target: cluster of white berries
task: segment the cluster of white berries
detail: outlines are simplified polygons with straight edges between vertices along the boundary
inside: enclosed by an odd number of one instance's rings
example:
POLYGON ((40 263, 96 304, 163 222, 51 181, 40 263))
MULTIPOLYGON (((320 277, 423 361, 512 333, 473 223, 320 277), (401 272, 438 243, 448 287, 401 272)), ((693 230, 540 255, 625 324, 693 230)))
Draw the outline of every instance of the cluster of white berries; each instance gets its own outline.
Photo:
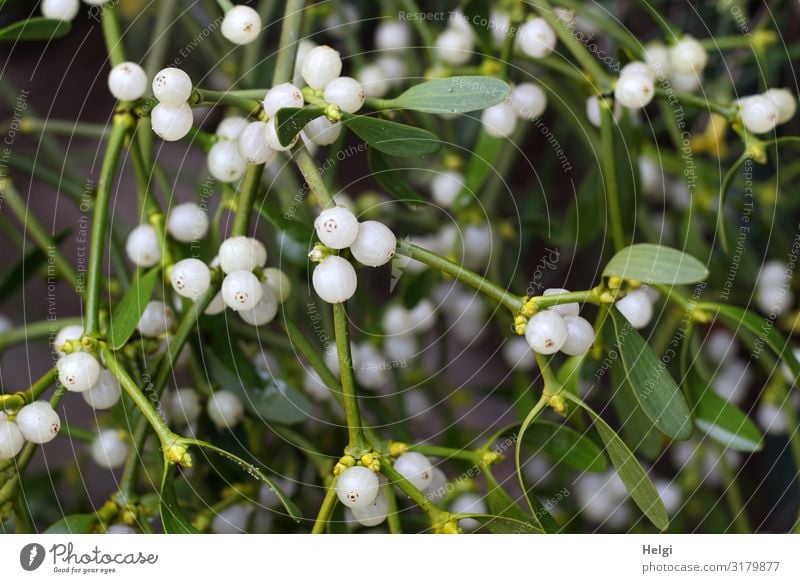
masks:
POLYGON ((780 315, 790 308, 794 301, 794 294, 791 288, 792 271, 782 260, 771 260, 764 264, 757 278, 755 294, 755 302, 764 313, 780 315))
POLYGON ((644 52, 644 60, 655 73, 659 82, 668 81, 671 86, 681 91, 695 91, 700 85, 702 81, 702 74, 709 60, 709 56, 706 50, 698 40, 689 35, 685 35, 679 40, 668 48, 658 42, 654 42, 647 45, 644 52))
MULTIPOLYGON (((594 331, 590 323, 579 315, 579 303, 560 304, 538 312, 528 320, 525 330, 525 337, 530 347, 534 352, 546 355, 553 354, 559 350, 568 355, 578 355, 586 353, 590 348, 594 339, 594 331)), ((550 288, 543 292, 543 296, 568 293, 568 289, 550 288)))
POLYGON ((383 330, 386 336, 383 348, 387 357, 397 361, 402 361, 412 358, 418 351, 416 336, 430 331, 436 322, 435 305, 428 299, 422 299, 410 310, 399 304, 392 305, 384 312, 382 323, 383 330))
POLYGON ((753 379, 753 373, 748 363, 737 355, 737 346, 734 336, 724 329, 714 329, 709 335, 703 347, 704 351, 710 362, 717 366, 710 383, 714 391, 723 398, 731 403, 738 404, 742 403, 746 397, 748 388, 753 379))
POLYGON ((193 124, 193 115, 192 110, 188 103, 193 91, 193 84, 188 74, 179 68, 169 67, 158 72, 153 79, 152 88, 155 97, 159 102, 152 110, 150 116, 151 127, 155 133, 165 141, 176 141, 181 139, 189 133, 193 124))
MULTIPOLYGON (((389 508, 385 493, 386 479, 364 466, 358 465, 346 469, 337 477, 336 494, 342 504, 351 510, 356 521, 363 526, 371 527, 379 525, 387 518, 389 508)), ((398 456, 393 465, 395 470, 419 490, 424 492, 430 487, 435 475, 435 469, 427 457, 417 452, 408 452, 398 456)))
POLYGON ((357 74, 357 78, 368 97, 380 98, 385 96, 393 86, 401 86, 408 77, 407 65, 402 53, 412 46, 412 31, 407 22, 387 19, 376 26, 374 38, 376 53, 379 55, 376 60, 361 67, 357 74))
POLYGON ((483 128, 490 136, 498 138, 505 138, 510 136, 516 128, 518 118, 531 121, 541 116, 547 107, 547 98, 543 89, 536 83, 527 82, 513 86, 506 101, 485 109, 481 118, 483 128))
MULTIPOLYGON (((324 210, 314 222, 317 235, 323 245, 332 250, 343 250, 349 248, 352 257, 365 266, 378 267, 388 263, 395 254, 397 242, 393 232, 381 222, 372 220, 360 222, 352 212, 341 205, 324 210)), ((357 285, 357 279, 355 269, 347 259, 333 254, 326 255, 319 249, 315 248, 309 255, 310 260, 319 262, 313 271, 312 280, 315 291, 327 303, 338 303, 345 302, 354 295, 357 285)))
MULTIPOLYGON (((197 204, 189 202, 177 205, 170 210, 167 218, 166 229, 168 234, 178 242, 187 243, 195 242, 205 237, 210 223, 206 211, 197 204)), ((162 253, 158 236, 154 227, 148 224, 141 224, 133 229, 128 235, 125 248, 129 259, 137 266, 147 268, 157 265, 161 261, 162 253)))
POLYGON ((61 425, 59 417, 48 401, 35 401, 24 406, 11 416, 4 411, 0 411, 0 460, 6 460, 15 457, 22 449, 26 441, 37 444, 44 444, 54 439, 60 430, 61 425))
POLYGON ((754 133, 763 133, 773 131, 777 125, 786 123, 795 115, 797 108, 797 99, 787 88, 772 88, 761 94, 744 97, 738 100, 742 122, 747 130, 754 133))

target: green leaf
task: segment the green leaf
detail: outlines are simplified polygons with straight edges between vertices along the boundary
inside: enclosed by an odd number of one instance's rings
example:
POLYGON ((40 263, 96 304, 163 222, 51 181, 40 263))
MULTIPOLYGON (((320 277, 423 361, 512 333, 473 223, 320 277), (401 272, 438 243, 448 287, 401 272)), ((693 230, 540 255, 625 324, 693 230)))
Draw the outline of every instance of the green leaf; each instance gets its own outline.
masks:
POLYGON ((530 534, 542 531, 533 523, 533 517, 526 513, 497 482, 497 481, 488 469, 484 471, 484 475, 487 485, 487 491, 486 500, 490 513, 498 516, 515 520, 528 525, 528 529, 520 533, 523 534, 530 534))
POLYGON ((251 476, 267 484, 273 490, 280 501, 291 518, 298 522, 302 519, 302 514, 292 500, 278 487, 276 483, 265 474, 256 466, 225 450, 207 442, 195 439, 184 439, 184 442, 193 444, 205 449, 209 450, 235 463, 251 476))
POLYGON ((383 101, 381 106, 392 109, 403 109, 429 113, 465 113, 484 109, 505 101, 510 91, 508 84, 498 78, 479 76, 457 76, 441 79, 434 79, 411 87, 396 98, 383 101))
POLYGON ((67 516, 49 526, 44 532, 44 534, 87 534, 93 532, 95 526, 98 522, 97 514, 76 514, 67 516))
POLYGON ((649 460, 655 460, 660 455, 662 448, 662 435, 653 424, 639 405, 630 385, 625 379, 625 372, 622 364, 618 359, 611 365, 611 379, 614 390, 611 401, 620 424, 622 437, 629 447, 649 460))
POLYGON ((160 270, 158 266, 141 275, 132 282, 131 286, 115 308, 109 320, 109 345, 114 350, 118 350, 123 347, 133 334, 146 307, 152 296, 160 270))
POLYGON ((400 171, 392 167, 378 150, 374 148, 370 148, 368 154, 369 165, 372 176, 385 191, 396 200, 409 204, 416 205, 423 204, 427 201, 415 191, 403 178, 400 171))
POLYGON ((621 439, 607 423, 585 403, 576 396, 566 392, 561 392, 562 396, 584 409, 590 416, 605 446, 609 456, 627 490, 636 504, 655 526, 661 530, 666 530, 669 525, 669 517, 655 487, 633 454, 621 439))
POLYGON ((459 514, 459 518, 473 518, 481 523, 481 529, 485 529, 494 534, 530 534, 533 532, 529 523, 511 518, 500 516, 485 514, 459 514))
POLYGON ((686 440, 691 436, 693 429, 689 409, 676 383, 665 367, 639 333, 630 324, 617 309, 613 308, 611 314, 620 355, 625 372, 625 381, 628 382, 641 408, 658 429, 673 439, 686 440))
POLYGON ((800 377, 800 363, 794 355, 786 340, 775 328, 771 320, 739 307, 708 302, 697 305, 696 309, 705 312, 711 312, 717 315, 726 322, 734 333, 741 334, 743 328, 754 334, 757 340, 765 344, 788 366, 795 378, 800 377))
POLYGON ((297 220, 292 216, 288 215, 275 206, 263 201, 258 208, 259 213, 265 218, 277 229, 288 234, 293 239, 299 243, 310 243, 313 239, 313 230, 305 224, 297 220))
POLYGON ((652 244, 642 243, 627 247, 618 252, 610 261, 603 272, 603 276, 618 276, 625 279, 638 280, 648 283, 653 283, 674 285, 694 283, 705 279, 708 275, 708 270, 700 261, 676 249, 652 244))
POLYGON ((495 164, 501 152, 504 140, 490 136, 485 132, 481 132, 467 164, 465 172, 465 186, 459 194, 455 204, 456 208, 462 208, 470 204, 491 175, 495 170, 495 164))
POLYGON ((69 33, 71 29, 71 23, 67 21, 38 17, 33 17, 26 20, 17 22, 0 30, 0 41, 43 40, 49 40, 62 37, 69 33))
POLYGON ((468 0, 463 8, 463 13, 465 20, 472 24, 472 28, 476 31, 476 35, 483 53, 489 53, 493 52, 493 40, 491 27, 496 24, 492 19, 488 0, 468 0))
POLYGON ((279 141, 284 146, 289 146, 306 124, 314 119, 324 115, 324 108, 320 107, 306 107, 302 108, 283 108, 277 111, 275 122, 279 141))
POLYGON ((160 499, 160 512, 163 529, 166 534, 197 534, 199 532, 187 519, 180 508, 175 490, 174 481, 174 469, 172 465, 165 463, 162 478, 160 499))
POLYGON ((593 472, 603 472, 607 466, 607 462, 600 449, 593 441, 569 427, 565 425, 548 421, 536 421, 529 426, 524 436, 524 442, 544 451, 557 463, 562 462, 578 470, 593 472))
POLYGON ((762 436, 759 430, 743 411, 720 396, 706 383, 696 368, 690 367, 687 376, 687 386, 695 417, 695 423, 698 428, 726 448, 747 452, 759 451, 763 448, 762 436))
MULTIPOLYGON (((37 273, 47 262, 48 258, 44 251, 37 247, 30 249, 25 255, 4 271, 0 277, 0 301, 5 301, 23 284, 28 277, 37 273)), ((71 231, 67 230, 60 233, 54 237, 54 241, 57 245, 64 241, 71 231)))
POLYGON ((267 386, 245 389, 239 383, 227 388, 232 391, 240 394, 247 410, 264 421, 285 424, 293 424, 305 421, 309 416, 312 406, 309 400, 298 390, 289 386, 282 380, 271 379, 266 382, 267 386))
POLYGON ((347 116, 342 122, 368 144, 386 154, 401 157, 418 157, 427 156, 437 153, 441 147, 441 143, 437 137, 427 130, 372 117, 362 116, 347 116))

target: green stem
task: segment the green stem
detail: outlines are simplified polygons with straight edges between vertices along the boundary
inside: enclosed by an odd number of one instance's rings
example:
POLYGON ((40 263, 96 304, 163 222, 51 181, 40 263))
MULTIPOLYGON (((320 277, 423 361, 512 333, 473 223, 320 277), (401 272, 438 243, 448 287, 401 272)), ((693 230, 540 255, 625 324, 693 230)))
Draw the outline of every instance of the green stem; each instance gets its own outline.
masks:
POLYGON ((364 435, 359 408, 354 376, 346 309, 343 303, 333 303, 334 327, 341 381, 343 402, 348 428, 349 443, 345 451, 357 459, 371 449, 364 435))
POLYGON ((405 241, 399 241, 397 249, 397 253, 419 261, 442 272, 452 276, 469 285, 480 292, 504 305, 513 312, 518 312, 522 306, 521 298, 512 294, 478 274, 435 253, 405 241))
POLYGON ((732 469, 724 454, 724 450, 717 449, 719 456, 718 463, 725 485, 724 495, 728 504, 736 531, 741 534, 748 534, 752 532, 744 507, 742 495, 732 469))
POLYGON ((312 530, 312 534, 322 534, 336 506, 338 499, 336 492, 336 477, 335 477, 327 487, 324 499, 314 523, 312 530))
POLYGON ((273 79, 273 86, 291 81, 293 76, 296 55, 302 23, 305 4, 305 0, 287 0, 282 23, 279 44, 280 49, 277 55, 273 79))
POLYGON ((418 445, 409 445, 409 450, 421 453, 427 456, 432 456, 447 459, 459 459, 471 463, 476 461, 476 452, 466 450, 440 446, 418 445))
POLYGON ((178 4, 177 0, 161 0, 158 4, 156 16, 149 44, 149 50, 146 57, 144 68, 148 79, 153 79, 155 75, 164 62, 169 45, 170 34, 172 31, 172 25, 174 21, 174 14, 178 4))
POLYGON ((229 0, 216 0, 221 9, 226 13, 234 7, 234 4, 229 0))
POLYGON ((114 4, 110 4, 101 10, 101 22, 106 46, 108 54, 112 67, 126 61, 126 57, 124 45, 122 41, 122 35, 114 4))
MULTIPOLYGON (((134 118, 128 114, 116 114, 102 164, 93 214, 89 261, 87 276, 86 303, 86 323, 84 327, 85 334, 89 335, 96 334, 99 330, 99 317, 101 301, 100 292, 103 278, 102 263, 107 232, 108 212, 112 185, 116 172, 120 156, 127 136, 134 125, 134 118)), ((110 12, 106 9, 103 14, 110 12)))
POLYGON ((343 405, 342 390, 339 381, 328 367, 319 353, 311 344, 295 323, 289 318, 285 316, 280 321, 293 347, 298 350, 303 357, 308 361, 311 367, 315 370, 331 393, 335 400, 343 405))
POLYGON ((728 105, 718 102, 709 100, 700 95, 696 95, 686 92, 675 90, 671 88, 667 89, 660 87, 656 87, 655 96, 660 99, 672 99, 678 102, 692 106, 702 111, 706 111, 719 114, 729 119, 737 113, 737 108, 733 105, 728 105))
POLYGON ((96 437, 95 433, 91 431, 65 423, 62 423, 59 433, 71 440, 87 443, 92 443, 96 437))
POLYGON ((0 410, 17 410, 35 401, 52 385, 58 374, 55 366, 46 373, 31 385, 27 390, 18 392, 13 394, 0 395, 0 410))
POLYGON ((395 470, 391 464, 384 460, 381 465, 381 473, 385 475, 390 481, 390 486, 395 485, 406 494, 429 516, 434 527, 447 521, 449 514, 441 510, 426 497, 425 494, 408 481, 405 477, 395 470))
POLYGON ((252 165, 248 168, 240 185, 236 203, 236 211, 234 216, 231 236, 243 236, 247 234, 254 204, 259 188, 264 169, 264 164, 252 165))
POLYGON ((662 30, 666 39, 670 42, 677 40, 682 36, 682 32, 674 27, 672 25, 661 13, 658 8, 651 4, 649 0, 638 0, 638 4, 647 12, 662 30))
POLYGON ((261 107, 260 102, 254 99, 243 98, 233 93, 225 91, 216 91, 205 89, 195 88, 189 102, 190 106, 196 106, 217 105, 221 104, 236 108, 249 115, 254 116, 258 113, 261 107))
POLYGON ((601 116, 601 152, 600 150, 602 172, 605 184, 606 197, 611 225, 613 246, 617 252, 625 246, 624 230, 619 198, 616 168, 616 161, 614 153, 614 127, 615 123, 613 118, 612 105, 609 100, 599 97, 601 116))
POLYGON ((335 202, 329 192, 327 187, 318 170, 313 159, 305 148, 300 147, 294 156, 295 161, 309 188, 315 195, 319 206, 323 209, 334 206, 335 202))
POLYGON ((402 527, 399 518, 399 513, 396 495, 394 490, 391 488, 384 488, 385 496, 386 494, 388 504, 387 523, 391 534, 402 534, 402 527))
POLYGON ((26 343, 30 341, 48 338, 61 328, 72 325, 81 325, 83 320, 79 317, 73 317, 54 320, 44 320, 22 325, 0 335, 0 351, 20 343, 26 343))
POLYGON ((21 132, 27 134, 39 134, 64 135, 72 137, 80 137, 96 139, 103 139, 107 136, 108 130, 107 125, 66 120, 29 118, 22 119, 20 127, 21 132))
MULTIPOLYGON (((423 48, 427 51, 431 61, 436 61, 437 57, 434 50, 435 44, 435 38, 432 30, 422 18, 413 18, 412 23, 414 27, 421 39, 424 46, 423 48)), ((420 9, 414 0, 396 0, 396 4, 406 13, 412 15, 421 15, 420 9)))
POLYGON ((9 179, 0 181, 0 195, 8 204, 14 214, 23 226, 25 231, 46 257, 52 257, 53 263, 58 273, 66 279, 73 288, 78 288, 80 284, 78 273, 69 261, 58 248, 52 238, 45 230, 34 214, 29 212, 30 208, 13 186, 9 179))
POLYGON ((602 303, 594 289, 590 290, 561 293, 544 296, 536 296, 532 298, 535 305, 538 309, 544 309, 559 305, 571 303, 591 303, 597 305, 602 303))
POLYGON ((8 165, 48 184, 56 188, 77 203, 85 205, 83 209, 90 208, 94 201, 94 193, 90 186, 81 183, 70 176, 55 172, 41 163, 34 163, 33 160, 21 155, 17 152, 9 158, 8 165))

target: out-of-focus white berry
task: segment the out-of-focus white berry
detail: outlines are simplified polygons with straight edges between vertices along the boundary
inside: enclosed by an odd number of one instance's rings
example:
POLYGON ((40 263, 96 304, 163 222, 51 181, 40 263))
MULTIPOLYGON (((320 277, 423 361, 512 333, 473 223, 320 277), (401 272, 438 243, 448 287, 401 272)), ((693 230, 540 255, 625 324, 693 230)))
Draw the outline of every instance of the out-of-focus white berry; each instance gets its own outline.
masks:
POLYGON ((209 399, 207 405, 207 413, 212 422, 219 428, 231 428, 240 423, 243 419, 245 414, 244 407, 240 398, 230 391, 222 390, 214 393, 209 399))
POLYGON ((384 97, 388 92, 390 88, 390 78, 385 71, 377 64, 368 64, 361 68, 357 74, 357 78, 361 85, 367 97, 380 98, 384 97))
MULTIPOLYGON (((563 317, 575 316, 579 316, 579 305, 576 301, 575 303, 570 303, 553 306, 549 309, 557 313, 563 317)), ((548 296, 569 293, 569 290, 561 288, 548 288, 541 294, 544 296, 548 296)))
POLYGON ((398 457, 393 466, 395 470, 419 490, 425 490, 430 483, 433 477, 433 467, 429 459, 424 455, 418 452, 407 452, 398 457))
POLYGON ((509 103, 518 117, 523 119, 532 120, 539 117, 545 112, 547 105, 547 97, 544 91, 538 84, 532 83, 521 83, 513 87, 509 99, 509 103))
MULTIPOLYGON (((488 511, 485 501, 479 495, 472 493, 466 493, 461 495, 453 501, 450 507, 450 512, 454 514, 486 514, 488 511)), ((459 520, 459 527, 466 532, 471 532, 480 528, 480 522, 472 517, 459 520)))
POLYGON ((530 371, 536 366, 536 362, 534 354, 525 338, 519 337, 515 337, 506 341, 503 346, 502 355, 507 365, 514 370, 530 371))
POLYGON ((705 352, 710 360, 716 364, 720 364, 726 361, 730 357, 734 356, 736 351, 736 342, 735 338, 731 333, 724 329, 714 329, 708 336, 703 346, 705 352))
POLYGON ((360 110, 363 105, 366 98, 366 94, 362 86, 357 80, 350 77, 338 77, 326 85, 324 91, 324 99, 329 103, 339 106, 341 110, 350 113, 355 113, 360 110))
POLYGON ((270 165, 275 159, 277 154, 268 144, 266 138, 267 124, 264 122, 257 121, 248 124, 238 138, 238 146, 239 152, 246 162, 250 164, 263 164, 270 165))
POLYGON ((470 61, 474 53, 474 41, 471 35, 457 28, 451 26, 447 29, 438 35, 435 41, 435 51, 437 56, 442 63, 452 66, 460 66, 465 64, 470 61))
POLYGON ((743 98, 739 102, 741 112, 742 122, 747 130, 754 133, 763 133, 771 131, 775 128, 779 121, 779 112, 774 102, 766 96, 760 95, 756 95, 743 98))
POLYGON ((439 205, 449 209, 464 186, 465 178, 463 174, 457 171, 452 170, 448 170, 437 174, 431 183, 431 191, 434 201, 439 205))
POLYGON ((670 77, 672 70, 669 50, 662 43, 649 43, 644 50, 644 60, 655 74, 659 81, 670 77))
POLYGON ((506 138, 510 136, 516 127, 517 121, 517 116, 514 109, 507 103, 501 103, 485 109, 481 117, 482 127, 490 136, 498 138, 506 138))
POLYGON ((647 76, 633 73, 629 73, 620 77, 617 81, 615 88, 615 99, 625 107, 632 109, 639 109, 644 107, 651 102, 655 94, 655 90, 653 80, 647 76))
POLYGON ((517 45, 524 54, 533 58, 543 58, 552 53, 555 47, 557 40, 556 34, 547 22, 541 18, 533 18, 520 26, 517 36, 517 45))
POLYGON ((615 303, 615 306, 634 328, 640 329, 646 327, 649 323, 653 315, 653 308, 652 303, 646 293, 639 290, 637 290, 630 293, 620 300, 615 303))
POLYGON ((110 469, 118 468, 124 464, 128 456, 129 450, 129 446, 126 440, 121 437, 119 431, 115 429, 100 430, 91 445, 91 456, 95 463, 103 468, 110 469))
POLYGON ((308 52, 302 66, 302 75, 306 83, 314 89, 324 89, 326 85, 336 78, 340 76, 342 68, 342 63, 339 52, 326 45, 315 47, 308 52))
POLYGON ((231 183, 240 179, 246 169, 246 162, 239 152, 238 145, 236 141, 223 140, 215 143, 208 152, 207 160, 210 174, 220 182, 231 183))
POLYGON ((416 339, 412 336, 404 335, 399 336, 393 336, 386 338, 383 347, 383 351, 387 358, 396 361, 402 362, 413 358, 418 352, 418 347, 416 339))
MULTIPOLYGON (((408 78, 408 68, 404 60, 398 56, 386 55, 378 58, 375 63, 384 74, 385 80, 392 85, 399 86, 408 78)), ((369 95, 366 90, 364 94, 369 95)))
POLYGON ((560 350, 565 354, 573 356, 584 354, 590 349, 594 339, 594 331, 590 323, 586 320, 578 316, 566 317, 564 319, 567 326, 567 338, 560 350))
POLYGON ((385 20, 376 26, 375 33, 375 46, 378 51, 402 51, 408 48, 411 42, 411 30, 408 23, 395 20, 385 20))
POLYGON ((189 425, 198 419, 202 411, 202 407, 197 394, 195 390, 191 388, 180 388, 167 393, 164 399, 164 405, 168 413, 169 419, 183 426, 189 425))
POLYGON ((641 61, 631 61, 620 70, 619 75, 621 77, 628 75, 636 75, 645 77, 654 82, 656 81, 657 75, 653 68, 645 62, 641 61))
POLYGON ((181 242, 188 243, 200 240, 206 235, 209 227, 209 220, 205 210, 195 203, 191 202, 181 204, 177 205, 170 210, 167 219, 167 230, 174 239, 181 242))
POLYGON ((98 380, 89 390, 82 392, 82 396, 89 406, 96 410, 102 410, 109 409, 115 405, 119 400, 121 396, 121 388, 119 380, 108 369, 102 369, 98 380))
POLYGON ((684 35, 679 41, 670 47, 670 64, 673 71, 682 74, 696 74, 702 71, 706 67, 708 60, 708 53, 698 40, 689 35, 684 35))
POLYGON ((772 404, 762 403, 758 408, 756 412, 756 419, 760 427, 767 433, 773 435, 781 435, 786 433, 789 425, 784 411, 780 406, 772 404))
POLYGON ((160 301, 150 301, 146 306, 141 316, 137 325, 137 329, 142 336, 156 338, 167 332, 174 325, 174 315, 172 309, 160 301))
POLYGON ((788 122, 795 114, 797 109, 797 99, 787 88, 772 88, 763 94, 771 101, 778 112, 778 123, 781 124, 788 122))
POLYGON ((66 21, 72 21, 78 13, 80 5, 78 0, 43 0, 41 4, 42 15, 46 18, 49 18, 66 21))
POLYGON ((16 456, 21 450, 25 443, 25 439, 17 424, 5 418, 0 418, 0 460, 7 460, 16 456))
POLYGON ((716 373, 711 381, 711 385, 715 392, 725 399, 735 404, 741 403, 747 395, 747 390, 753 379, 753 374, 747 363, 737 358, 731 358, 716 373))

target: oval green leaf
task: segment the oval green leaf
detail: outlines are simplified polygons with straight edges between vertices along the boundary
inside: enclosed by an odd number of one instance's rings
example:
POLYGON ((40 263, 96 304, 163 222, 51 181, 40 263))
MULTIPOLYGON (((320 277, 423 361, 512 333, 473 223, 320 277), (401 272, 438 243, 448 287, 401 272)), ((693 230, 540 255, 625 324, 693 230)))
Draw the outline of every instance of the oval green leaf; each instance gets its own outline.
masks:
POLYGON ((658 429, 673 439, 686 440, 691 436, 693 429, 689 408, 675 381, 665 367, 639 333, 630 324, 617 309, 613 308, 610 312, 613 320, 616 339, 625 373, 624 381, 629 384, 641 408, 658 429))
POLYGON ((593 472, 601 472, 606 469, 607 463, 599 447, 588 438, 569 427, 565 425, 548 421, 536 421, 529 426, 524 436, 525 443, 529 444, 547 453, 555 463, 564 463, 578 470, 593 472))
POLYGON ((189 522, 183 513, 179 505, 174 485, 174 474, 172 465, 165 463, 162 478, 160 497, 160 512, 164 533, 169 534, 196 534, 200 532, 189 522))
POLYGON ((369 166, 372 176, 385 191, 396 200, 409 204, 414 205, 425 204, 425 199, 420 195, 404 180, 399 171, 391 166, 380 152, 375 148, 370 148, 368 155, 369 166))
POLYGON ((98 517, 94 514, 87 513, 85 514, 76 514, 67 516, 54 523, 45 530, 43 534, 86 534, 91 533, 98 522, 98 517))
POLYGON ((610 261, 603 272, 603 276, 618 276, 625 279, 642 281, 646 283, 665 284, 669 285, 688 284, 704 280, 708 275, 708 271, 702 263, 693 257, 675 249, 654 244, 642 243, 627 247, 618 252, 610 261))
POLYGON ((448 78, 435 79, 413 86, 397 97, 381 102, 382 107, 392 109, 402 109, 439 114, 465 113, 484 109, 505 101, 510 91, 509 85, 500 79, 482 76, 456 76, 448 78))
POLYGON ((695 423, 699 429, 726 448, 747 452, 759 451, 763 447, 762 436, 759 430, 743 411, 720 396, 709 386, 695 368, 690 368, 687 375, 687 384, 695 418, 695 423))
POLYGON ((108 334, 110 347, 114 350, 119 350, 129 340, 136 328, 143 312, 152 296, 160 269, 156 267, 138 277, 132 282, 131 286, 114 310, 109 321, 109 330, 108 334))
POLYGON ((372 117, 362 116, 346 116, 342 122, 365 142, 385 154, 401 157, 417 157, 433 155, 441 149, 441 143, 435 135, 423 129, 372 117))
POLYGON ((610 426, 592 409, 578 397, 563 391, 561 395, 585 410, 590 416, 605 446, 609 456, 621 479, 635 503, 655 526, 661 530, 666 530, 669 525, 669 517, 655 487, 638 461, 622 440, 610 426))
POLYGON ((284 146, 289 146, 306 124, 314 119, 324 115, 324 109, 320 107, 306 107, 302 108, 284 108, 277 111, 275 122, 279 141, 284 146))
POLYGON ((34 17, 23 21, 17 22, 0 30, 0 41, 43 40, 49 40, 62 37, 69 33, 71 29, 71 23, 67 21, 38 17, 34 17))
POLYGON ((542 531, 533 521, 533 517, 526 513, 497 482, 497 481, 488 469, 484 471, 484 475, 487 485, 487 493, 486 500, 490 513, 502 517, 518 521, 528 525, 528 529, 520 531, 520 534, 530 534, 542 531))

